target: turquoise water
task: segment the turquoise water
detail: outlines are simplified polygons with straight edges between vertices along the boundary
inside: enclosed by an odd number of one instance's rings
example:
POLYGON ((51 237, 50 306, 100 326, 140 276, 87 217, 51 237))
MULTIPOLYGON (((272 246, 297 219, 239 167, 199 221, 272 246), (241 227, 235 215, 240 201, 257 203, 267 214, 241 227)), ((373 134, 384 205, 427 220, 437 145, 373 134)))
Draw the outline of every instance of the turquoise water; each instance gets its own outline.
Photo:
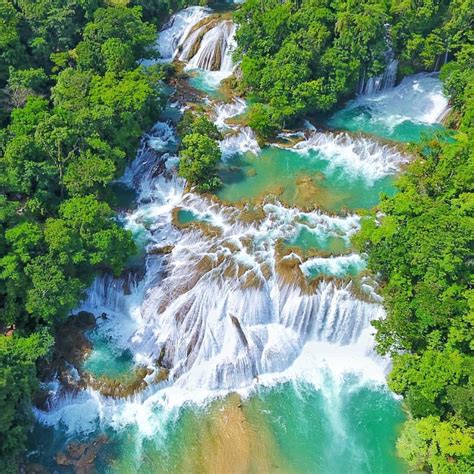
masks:
POLYGON ((341 167, 334 168, 326 157, 316 151, 310 151, 306 154, 271 146, 263 149, 258 157, 250 153, 233 156, 222 168, 220 175, 224 185, 216 194, 225 201, 234 202, 250 200, 259 200, 269 195, 274 195, 286 205, 307 209, 321 208, 329 212, 340 212, 344 210, 369 209, 379 202, 381 192, 390 196, 395 192, 392 176, 386 176, 374 182, 369 181, 366 176, 353 174, 341 167))
POLYGON ((135 366, 131 352, 127 350, 120 349, 110 342, 105 335, 92 334, 90 337, 93 343, 93 350, 85 361, 83 365, 84 370, 88 372, 96 378, 104 376, 115 379, 123 379, 131 374, 135 366))
POLYGON ((249 416, 264 415, 277 442, 278 447, 289 468, 289 472, 301 473, 362 474, 372 473, 393 474, 405 472, 403 464, 396 457, 394 447, 397 434, 397 428, 404 420, 399 403, 384 389, 357 384, 357 377, 351 376, 339 386, 328 380, 328 389, 316 390, 310 385, 300 385, 286 384, 270 390, 264 388, 256 398, 250 400, 248 407, 249 416))
MULTIPOLYGON (((367 374, 341 374, 341 367, 352 367, 351 360, 359 356, 359 349, 370 351, 369 343, 362 337, 358 343, 363 347, 338 346, 340 351, 333 359, 330 344, 318 346, 304 354, 316 359, 328 359, 333 364, 327 372, 310 362, 308 371, 299 372, 291 381, 265 386, 265 377, 256 392, 244 399, 234 393, 205 404, 195 405, 189 401, 174 409, 173 391, 167 392, 167 382, 161 379, 158 394, 156 386, 128 401, 94 398, 76 406, 66 398, 71 408, 53 428, 37 424, 30 439, 31 454, 28 461, 41 463, 51 472, 74 472, 55 463, 54 458, 70 441, 91 442, 104 433, 108 440, 92 463, 98 473, 226 473, 351 474, 402 474, 408 470, 396 456, 395 445, 399 429, 405 418, 401 403, 384 387, 373 383, 367 374), (74 428, 83 425, 87 428, 83 431, 74 428)), ((254 203, 257 207, 262 200, 276 198, 286 206, 306 210, 321 209, 328 213, 341 215, 378 205, 381 194, 394 195, 394 169, 384 172, 387 164, 376 160, 355 164, 351 153, 340 159, 313 149, 304 153, 268 145, 256 156, 250 153, 239 154, 227 159, 220 169, 223 186, 217 192, 218 197, 232 203, 254 203)), ((424 133, 431 134, 442 128, 432 119, 443 107, 438 78, 431 75, 411 77, 398 89, 374 96, 356 99, 329 119, 328 124, 335 128, 366 133, 394 141, 417 142, 424 133)), ((363 259, 352 258, 350 242, 343 230, 321 231, 302 213, 293 222, 296 232, 282 243, 288 251, 296 246, 314 264, 306 268, 309 279, 322 276, 355 277, 366 267, 363 259)), ((132 375, 136 366, 131 352, 117 348, 103 333, 91 333, 94 348, 83 367, 97 378, 106 377, 121 381, 132 375)), ((193 73, 190 83, 214 99, 222 97, 207 73, 193 73)), ((210 216, 182 208, 175 214, 179 223, 209 222, 210 216)), ((149 236, 143 227, 153 228, 153 219, 145 220, 131 230, 143 254, 149 236)), ((166 111, 166 118, 174 118, 175 108, 166 111)), ((340 311, 338 307, 328 312, 328 319, 340 311)), ((369 158, 378 151, 369 147, 369 158)), ((140 320, 140 311, 134 311, 133 316, 140 320)), ((362 363, 370 365, 373 361, 368 357, 362 363)), ((206 323, 206 331, 212 331, 211 323, 206 323)), ((157 230, 154 237, 162 237, 157 230)), ((124 202, 131 197, 123 195, 124 202)))
POLYGON ((220 90, 219 73, 211 73, 204 71, 194 69, 188 71, 190 77, 188 82, 191 86, 200 91, 205 93, 209 98, 219 100, 224 100, 224 94, 220 90))
POLYGON ((400 84, 393 89, 366 96, 361 96, 350 102, 343 108, 334 114, 327 122, 330 127, 347 130, 354 132, 364 132, 388 139, 401 142, 419 142, 422 138, 431 136, 435 133, 443 131, 443 127, 437 122, 446 110, 448 103, 442 92, 443 85, 436 74, 422 73, 406 77, 400 84))
POLYGON ((425 137, 429 137, 438 132, 442 132, 445 128, 438 124, 427 124, 420 122, 409 120, 405 120, 391 126, 384 121, 378 119, 372 108, 366 105, 360 105, 352 108, 343 109, 335 114, 328 121, 329 126, 336 129, 342 129, 354 132, 363 132, 388 139, 401 142, 419 142, 425 137))
POLYGON ((326 252, 330 254, 337 254, 345 252, 349 247, 347 240, 340 236, 334 235, 329 235, 325 233, 316 232, 305 226, 301 226, 296 234, 293 238, 288 239, 284 242, 287 247, 296 247, 304 252, 308 252, 315 250, 326 252))
MULTIPOLYGON (((160 431, 151 437, 143 436, 137 426, 125 427, 118 431, 107 429, 108 443, 101 450, 94 463, 98 472, 127 474, 131 472, 139 472, 145 474, 174 472, 178 473, 277 472, 297 474, 315 473, 326 474, 399 474, 407 471, 395 454, 394 447, 398 428, 405 419, 399 404, 385 389, 360 384, 356 376, 348 376, 340 382, 326 380, 322 389, 315 390, 313 386, 303 383, 284 383, 271 388, 261 388, 257 394, 245 400, 233 396, 205 407, 186 406, 173 413, 166 415, 155 410, 148 415, 162 420, 160 431), (239 456, 238 465, 245 468, 234 471, 229 468, 234 456, 239 456)), ((53 449, 60 451, 66 437, 61 431, 37 427, 35 433, 50 460, 53 449)), ((51 469, 55 464, 47 461, 43 464, 51 469)), ((31 456, 30 461, 42 461, 38 456, 31 456)))
POLYGON ((211 223, 211 215, 199 215, 188 209, 180 209, 177 213, 177 219, 179 224, 184 225, 189 224, 194 222, 201 223, 211 223))
POLYGON ((312 279, 325 276, 341 278, 350 276, 351 277, 355 277, 366 268, 366 262, 359 258, 355 258, 352 256, 339 256, 341 257, 329 258, 317 258, 308 261, 306 267, 306 276, 310 279, 312 279))

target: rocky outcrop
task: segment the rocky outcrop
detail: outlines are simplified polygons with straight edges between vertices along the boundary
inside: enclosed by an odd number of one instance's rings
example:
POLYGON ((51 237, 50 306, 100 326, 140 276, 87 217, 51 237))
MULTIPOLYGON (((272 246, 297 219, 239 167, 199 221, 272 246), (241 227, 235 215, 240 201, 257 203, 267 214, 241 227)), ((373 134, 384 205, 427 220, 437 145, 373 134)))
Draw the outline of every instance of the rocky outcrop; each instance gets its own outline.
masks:
POLYGON ((106 436, 101 436, 89 443, 71 443, 67 445, 65 452, 58 452, 55 458, 56 462, 59 466, 70 467, 74 469, 75 474, 86 474, 95 472, 94 463, 99 452, 103 445, 107 443, 108 440, 106 436))

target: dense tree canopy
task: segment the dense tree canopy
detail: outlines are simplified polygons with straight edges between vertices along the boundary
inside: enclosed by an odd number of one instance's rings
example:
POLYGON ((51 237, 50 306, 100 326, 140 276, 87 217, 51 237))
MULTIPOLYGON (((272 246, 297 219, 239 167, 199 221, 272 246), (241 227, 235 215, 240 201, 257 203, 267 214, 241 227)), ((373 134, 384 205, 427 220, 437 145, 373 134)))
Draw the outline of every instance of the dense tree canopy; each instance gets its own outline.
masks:
POLYGON ((184 115, 178 126, 178 131, 182 138, 182 142, 180 152, 179 175, 185 178, 190 185, 196 185, 200 191, 209 191, 219 186, 221 182, 217 175, 217 168, 221 155, 220 149, 217 141, 222 138, 221 134, 217 128, 205 115, 187 111, 184 115))
POLYGON ((454 121, 460 125, 454 142, 439 141, 436 137, 420 145, 419 156, 398 181, 399 194, 384 200, 380 207, 383 217, 369 217, 363 220, 362 230, 356 240, 361 250, 369 253, 369 268, 380 274, 385 284, 383 292, 388 315, 385 320, 375 322, 379 352, 392 355, 393 367, 388 383, 395 392, 403 395, 414 419, 406 423, 398 443, 400 453, 414 470, 429 469, 436 473, 465 473, 474 471, 474 434, 472 426, 474 421, 473 297, 472 288, 472 257, 474 237, 473 200, 474 150, 474 90, 473 48, 467 44, 457 54, 456 61, 447 64, 442 71, 446 89, 452 100, 454 121))
POLYGON ((327 112, 354 93, 363 78, 380 74, 386 66, 388 48, 393 47, 395 55, 402 60, 401 73, 436 69, 465 42, 472 26, 472 9, 469 1, 457 0, 453 2, 428 0, 419 2, 367 0, 356 2, 349 0, 285 0, 247 0, 235 15, 239 26, 237 36, 239 47, 237 55, 241 61, 243 87, 259 102, 250 112, 250 121, 259 135, 265 137, 289 122, 305 114, 327 112))
POLYGON ((13 472, 25 442, 25 429, 30 423, 30 399, 37 386, 35 365, 38 358, 47 356, 51 343, 52 326, 71 312, 98 271, 110 271, 118 276, 135 248, 131 234, 119 225, 107 200, 110 195, 108 185, 122 173, 128 160, 133 158, 142 133, 154 123, 162 107, 161 87, 164 71, 159 67, 142 68, 141 59, 154 58, 155 26, 143 20, 141 6, 128 7, 126 2, 106 2, 99 0, 62 0, 16 1, 1 0, 0 6, 0 98, 2 105, 0 140, 0 395, 2 410, 0 463, 13 472))

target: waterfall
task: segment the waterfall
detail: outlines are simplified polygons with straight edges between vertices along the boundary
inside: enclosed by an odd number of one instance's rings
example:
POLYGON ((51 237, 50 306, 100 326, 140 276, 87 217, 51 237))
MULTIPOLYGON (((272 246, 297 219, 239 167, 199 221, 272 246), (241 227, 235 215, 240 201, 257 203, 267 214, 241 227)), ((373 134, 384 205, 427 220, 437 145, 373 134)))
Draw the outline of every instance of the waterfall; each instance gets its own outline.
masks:
POLYGON ((365 95, 369 95, 378 92, 386 90, 391 88, 395 85, 398 67, 398 60, 392 59, 386 66, 386 68, 383 74, 378 76, 368 78, 367 81, 363 81, 360 89, 359 90, 359 94, 365 95))
POLYGON ((98 316, 100 331, 122 349, 129 349, 136 363, 148 366, 147 389, 124 400, 110 399, 91 389, 54 398, 49 412, 35 411, 44 425, 65 425, 68 435, 93 433, 98 424, 120 430, 133 423, 143 436, 157 436, 163 425, 163 416, 170 416, 186 402, 201 403, 236 390, 243 395, 252 393, 258 386, 270 386, 288 380, 306 380, 315 385, 323 384, 322 374, 328 371, 342 379, 348 372, 358 373, 365 380, 383 384, 388 362, 375 355, 370 320, 384 318, 384 309, 374 296, 375 290, 368 280, 359 290, 366 295, 363 299, 355 296, 352 282, 332 278, 309 282, 312 270, 330 276, 344 275, 350 266, 361 265, 360 257, 349 254, 309 260, 307 264, 295 254, 280 254, 278 243, 293 238, 304 228, 324 239, 336 236, 343 238, 349 248, 350 236, 360 228, 357 215, 331 216, 318 210, 307 212, 286 208, 277 203, 263 205, 261 218, 249 221, 242 218, 242 209, 225 206, 192 193, 184 193, 183 183, 176 178, 176 158, 172 151, 176 138, 170 124, 158 123, 149 135, 144 138, 136 159, 127 171, 123 180, 139 192, 138 208, 125 218, 126 227, 146 233, 145 244, 150 247, 169 245, 172 253, 165 255, 148 254, 144 277, 125 285, 123 280, 105 277, 95 280, 82 307, 98 316), (173 209, 178 207, 190 212, 204 225, 178 230, 173 224, 173 209), (161 369, 167 373, 167 379, 157 382, 161 369), (100 317, 103 312, 108 316, 104 321, 100 317))
MULTIPOLYGON (((144 274, 138 279, 98 278, 90 288, 82 308, 98 316, 99 330, 123 349, 129 350, 135 362, 147 367, 146 389, 125 400, 116 400, 102 396, 92 388, 53 400, 50 412, 37 412, 38 418, 47 425, 66 424, 68 433, 93 433, 99 423, 119 430, 133 423, 144 436, 155 436, 163 427, 161 417, 187 402, 201 403, 235 391, 245 396, 263 385, 270 386, 288 380, 308 380, 316 386, 321 373, 329 371, 342 377, 349 372, 360 374, 363 380, 383 384, 388 362, 375 355, 370 321, 385 317, 373 282, 365 279, 358 289, 348 276, 364 268, 363 258, 350 252, 350 238, 360 227, 360 218, 354 214, 335 216, 316 210, 308 212, 287 208, 277 202, 259 204, 258 216, 245 219, 246 208, 231 207, 185 190, 185 182, 177 177, 177 138, 172 124, 160 122, 143 139, 136 158, 121 180, 138 191, 137 208, 123 218, 125 226, 133 232, 140 245, 148 249, 144 274), (342 255, 315 256, 306 260, 296 253, 282 251, 282 243, 295 240, 303 229, 323 242, 335 238, 342 241, 342 255), (194 217, 186 226, 178 225, 176 210, 184 210, 194 217), (160 379, 161 370, 168 375, 160 379), (166 252, 153 251, 166 247, 166 252), (102 312, 108 317, 101 321, 102 312)), ((396 171, 403 160, 398 152, 363 138, 354 139, 344 134, 322 134, 313 129, 292 149, 296 153, 306 153, 312 146, 337 163, 355 162, 368 177, 372 171, 378 178, 396 171)), ((215 108, 215 120, 228 134, 220 144, 224 157, 247 151, 258 154, 260 150, 250 127, 226 127, 225 120, 242 112, 246 106, 245 102, 237 100, 229 104, 218 104, 215 108)), ((222 51, 222 45, 231 43, 232 25, 219 21, 203 35, 199 49, 191 59, 204 66, 210 61, 207 51, 222 51)), ((194 30, 187 25, 187 37, 194 36, 194 30)), ((188 48, 184 41, 181 55, 188 48)))
POLYGON ((235 47, 234 37, 235 33, 235 26, 232 21, 228 20, 218 21, 216 25, 207 30, 209 24, 205 24, 190 33, 182 42, 182 50, 179 59, 188 62, 189 67, 211 71, 232 72, 233 68, 233 64, 231 54, 233 47, 235 47))
POLYGON ((224 130, 228 128, 232 128, 225 122, 229 119, 237 116, 242 114, 246 111, 247 107, 247 103, 243 99, 239 98, 234 98, 232 102, 228 103, 219 103, 214 106, 214 117, 215 115, 214 123, 220 130, 224 130))
POLYGON ((252 129, 249 127, 243 127, 236 130, 231 134, 225 137, 220 143, 221 151, 224 159, 234 156, 236 154, 250 152, 257 156, 261 150, 258 144, 256 136, 252 129))
POLYGON ((309 136, 295 145, 292 149, 300 153, 307 153, 312 150, 318 150, 323 157, 327 157, 332 167, 343 169, 345 173, 364 178, 369 184, 388 175, 397 173, 402 165, 409 162, 409 157, 401 152, 394 146, 382 145, 374 140, 359 136, 354 137, 346 133, 324 133, 312 131, 309 136))
POLYGON ((382 93, 370 95, 360 95, 331 117, 328 123, 332 128, 345 128, 352 131, 363 131, 399 141, 415 141, 420 140, 422 134, 431 131, 438 126, 448 108, 449 104, 447 99, 443 92, 443 85, 436 73, 420 73, 415 75, 407 76, 396 86, 382 93))
POLYGON ((211 14, 209 9, 198 7, 189 7, 173 16, 170 21, 161 32, 158 39, 158 48, 162 57, 169 60, 176 58, 187 63, 189 68, 197 68, 209 71, 217 71, 229 75, 233 70, 232 53, 236 45, 235 40, 235 32, 236 28, 233 22, 211 14))
POLYGON ((211 10, 201 7, 189 7, 173 15, 168 23, 164 27, 158 36, 157 46, 161 56, 165 60, 171 60, 178 54, 178 48, 183 37, 187 37, 194 25, 206 17, 210 15, 211 10))
POLYGON ((390 25, 385 24, 385 40, 387 48, 384 54, 385 62, 385 69, 383 74, 366 79, 365 77, 366 71, 364 70, 363 76, 359 86, 359 94, 364 95, 369 95, 392 88, 395 84, 397 75, 398 65, 398 60, 395 59, 395 55, 392 44, 390 34, 390 25))

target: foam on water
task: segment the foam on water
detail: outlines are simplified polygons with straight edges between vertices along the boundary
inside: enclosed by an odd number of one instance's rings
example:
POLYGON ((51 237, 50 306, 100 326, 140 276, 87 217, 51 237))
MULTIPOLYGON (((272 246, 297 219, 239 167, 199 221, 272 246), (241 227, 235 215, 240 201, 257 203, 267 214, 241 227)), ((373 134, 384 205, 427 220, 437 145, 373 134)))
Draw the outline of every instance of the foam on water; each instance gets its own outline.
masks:
POLYGON ((362 137, 353 137, 345 133, 330 133, 312 132, 309 137, 295 145, 292 149, 298 152, 307 154, 311 151, 316 151, 320 153, 322 158, 328 160, 331 168, 343 169, 347 173, 362 177, 371 183, 388 175, 394 174, 399 171, 401 166, 409 161, 409 157, 401 153, 393 146, 382 145, 370 139, 362 137))
POLYGON ((309 259, 300 265, 301 270, 306 276, 310 278, 327 275, 328 276, 342 277, 346 275, 356 274, 365 268, 365 261, 357 254, 351 254, 332 257, 321 257, 309 259))
MULTIPOLYGON (((150 255, 147 260, 145 278, 126 282, 105 276, 96 280, 81 308, 97 315, 108 314, 97 330, 108 335, 117 346, 130 351, 136 363, 148 365, 151 371, 157 371, 154 361, 161 357, 162 364, 170 369, 169 382, 153 383, 153 372, 147 379, 151 384, 146 390, 127 400, 110 400, 90 389, 79 394, 53 399, 50 412, 36 412, 39 419, 47 425, 64 426, 67 433, 90 433, 102 426, 118 428, 136 423, 144 436, 155 436, 163 425, 163 417, 170 416, 185 402, 202 403, 236 390, 245 396, 251 393, 261 384, 269 385, 285 380, 308 380, 310 366, 312 383, 318 383, 315 368, 325 366, 328 371, 342 356, 350 354, 351 363, 337 369, 339 373, 357 371, 364 380, 382 383, 386 363, 373 355, 369 321, 383 317, 383 308, 378 304, 358 300, 352 295, 350 283, 321 282, 314 292, 304 292, 297 282, 290 283, 276 270, 281 260, 275 247, 278 241, 295 237, 302 225, 320 234, 350 236, 359 226, 358 216, 329 216, 319 211, 307 212, 286 208, 277 203, 264 205, 262 219, 248 222, 240 220, 240 210, 219 205, 192 193, 185 194, 173 171, 162 165, 170 159, 170 154, 157 152, 150 147, 156 140, 147 139, 127 174, 127 182, 138 187, 140 206, 127 219, 127 225, 143 225, 150 245, 174 245, 170 256, 150 255), (219 232, 210 234, 194 229, 179 231, 171 225, 172 210, 177 206, 202 217, 219 232)), ((163 143, 159 149, 166 149, 174 139, 165 123, 155 127, 154 132, 163 143)), ((315 265, 315 260, 306 264, 300 259, 304 277, 306 266, 315 265)))
POLYGON ((442 84, 437 74, 422 73, 405 77, 398 86, 367 95, 363 95, 350 102, 345 108, 335 114, 328 122, 332 127, 348 129, 354 131, 363 131, 402 141, 414 141, 419 140, 421 134, 430 131, 442 118, 448 107, 448 101, 442 90, 442 84))
MULTIPOLYGON (((61 394, 58 387, 49 411, 36 410, 36 415, 43 424, 63 429, 68 437, 85 436, 111 428, 118 431, 131 427, 138 432, 137 452, 143 438, 166 439, 170 421, 176 423, 184 406, 202 405, 235 391, 245 398, 257 393, 263 387, 274 387, 287 381, 296 388, 310 385, 326 399, 327 419, 339 436, 345 436, 338 391, 347 386, 347 376, 355 377, 349 386, 384 387, 389 361, 375 355, 371 320, 384 318, 384 311, 374 283, 362 277, 366 299, 357 298, 349 277, 364 267, 363 257, 350 252, 350 238, 359 229, 360 219, 356 214, 328 215, 321 211, 303 212, 275 201, 259 204, 258 212, 252 217, 250 209, 225 206, 185 190, 185 181, 177 177, 176 135, 170 123, 159 122, 143 140, 136 158, 120 181, 137 190, 137 208, 123 218, 124 226, 132 230, 141 245, 149 250, 142 279, 132 275, 123 280, 105 276, 95 279, 80 308, 102 317, 97 329, 98 337, 106 335, 119 352, 129 350, 134 363, 148 366, 147 389, 126 399, 118 400, 102 396, 91 388, 74 394, 61 394), (324 242, 336 237, 344 243, 343 255, 305 258, 295 244, 302 231, 312 234, 322 246, 310 249, 327 253, 324 242), (173 217, 177 207, 192 217, 183 228, 175 228, 173 217), (336 277, 322 280, 316 285, 310 281, 315 275, 336 277), (157 377, 162 369, 169 371, 167 381, 157 377), (280 244, 286 242, 296 247, 285 251, 280 244), (150 251, 167 246, 166 254, 150 251)), ((354 138, 344 134, 320 133, 312 129, 288 153, 312 158, 313 151, 333 169, 343 170, 348 175, 362 177, 369 183, 396 172, 407 159, 394 149, 364 138, 354 138)), ((235 26, 224 19, 205 33, 196 52, 191 43, 199 38, 193 26, 211 13, 207 8, 191 7, 175 15, 159 37, 158 46, 163 58, 171 60, 179 55, 193 67, 210 69, 216 54, 221 54, 219 71, 204 73, 209 80, 220 80, 234 70, 231 59, 235 26)), ((225 120, 243 113, 246 103, 236 98, 231 104, 216 104, 214 121, 220 129, 229 133, 220 143, 224 161, 237 154, 251 153, 257 157, 262 151, 251 128, 227 125, 225 120)))
POLYGON ((226 122, 229 118, 232 118, 242 114, 246 111, 247 107, 247 103, 243 99, 239 98, 234 98, 231 102, 227 103, 217 103, 214 107, 214 122, 217 127, 221 130, 225 130, 231 128, 226 122))
POLYGON ((225 137, 220 143, 221 152, 222 152, 224 160, 237 154, 249 152, 258 155, 261 150, 256 138, 256 136, 252 129, 248 127, 243 127, 238 129, 238 131, 225 137))

